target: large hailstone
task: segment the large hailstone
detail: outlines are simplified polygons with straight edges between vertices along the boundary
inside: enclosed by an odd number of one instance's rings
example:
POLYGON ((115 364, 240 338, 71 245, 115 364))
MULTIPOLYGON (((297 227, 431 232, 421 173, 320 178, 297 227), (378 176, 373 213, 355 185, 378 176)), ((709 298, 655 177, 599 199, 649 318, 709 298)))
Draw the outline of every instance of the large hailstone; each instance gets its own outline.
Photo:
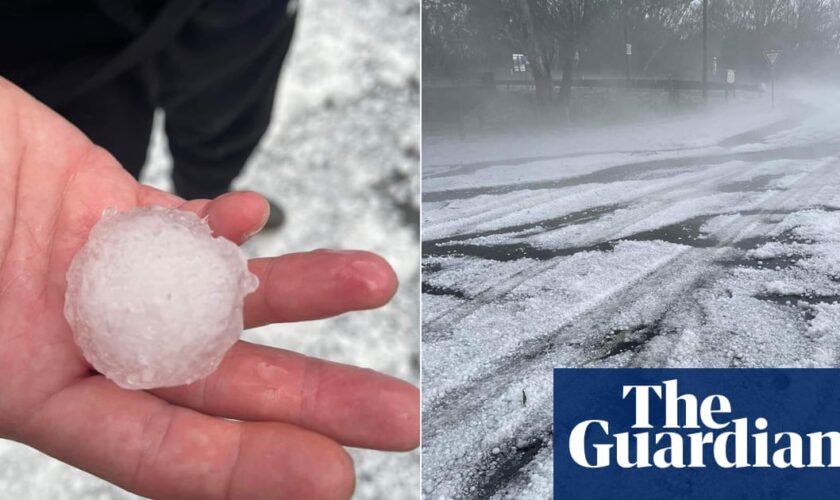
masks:
POLYGON ((239 339, 243 328, 243 298, 258 287, 258 279, 248 271, 246 258, 236 245, 225 239, 212 237, 210 227, 193 213, 158 207, 147 207, 121 212, 107 210, 91 231, 88 240, 75 256, 68 271, 65 304, 65 315, 85 358, 101 373, 122 387, 134 389, 145 389, 186 384, 207 376, 216 369, 227 350, 239 339))

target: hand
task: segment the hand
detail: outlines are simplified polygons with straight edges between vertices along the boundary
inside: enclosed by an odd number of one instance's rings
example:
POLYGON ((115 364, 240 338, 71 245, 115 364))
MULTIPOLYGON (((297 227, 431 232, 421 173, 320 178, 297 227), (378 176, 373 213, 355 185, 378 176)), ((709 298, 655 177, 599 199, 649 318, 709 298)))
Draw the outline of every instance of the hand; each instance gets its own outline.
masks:
MULTIPOLYGON (((260 228, 268 213, 265 201, 254 193, 227 194, 214 200, 185 200, 136 183, 107 152, 93 145, 81 132, 6 80, 0 79, 0 436, 20 441, 141 495, 157 498, 347 498, 354 488, 353 464, 341 445, 386 450, 415 449, 419 439, 419 399, 417 389, 408 383, 368 370, 323 361, 241 341, 230 350, 218 370, 204 380, 185 386, 149 391, 126 391, 92 370, 79 351, 63 315, 66 269, 104 209, 156 205, 189 210, 207 218, 215 234, 240 243, 260 228)), ((384 305, 396 291, 396 276, 385 261, 371 253, 318 251, 250 261, 250 270, 260 278, 260 288, 246 298, 244 312, 246 328, 276 322, 309 320, 384 305)))

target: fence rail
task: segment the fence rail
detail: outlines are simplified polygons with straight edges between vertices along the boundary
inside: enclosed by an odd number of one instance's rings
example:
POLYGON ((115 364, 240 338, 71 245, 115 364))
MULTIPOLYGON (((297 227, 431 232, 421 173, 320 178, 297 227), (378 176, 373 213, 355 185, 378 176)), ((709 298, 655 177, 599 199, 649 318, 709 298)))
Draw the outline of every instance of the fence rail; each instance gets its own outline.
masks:
MULTIPOLYGON (((572 88, 605 88, 673 91, 692 90, 702 90, 703 85, 702 81, 663 78, 631 79, 607 79, 603 78, 593 79, 581 78, 572 81, 572 88)), ((528 88, 534 88, 534 81, 530 79, 485 79, 449 80, 433 80, 424 82, 424 87, 440 89, 453 88, 487 88, 500 87, 509 89, 513 87, 528 88)), ((707 85, 708 90, 760 92, 764 92, 764 87, 758 84, 740 83, 729 84, 722 82, 709 81, 707 85)), ((562 81, 556 79, 552 81, 554 88, 561 88, 562 81)))

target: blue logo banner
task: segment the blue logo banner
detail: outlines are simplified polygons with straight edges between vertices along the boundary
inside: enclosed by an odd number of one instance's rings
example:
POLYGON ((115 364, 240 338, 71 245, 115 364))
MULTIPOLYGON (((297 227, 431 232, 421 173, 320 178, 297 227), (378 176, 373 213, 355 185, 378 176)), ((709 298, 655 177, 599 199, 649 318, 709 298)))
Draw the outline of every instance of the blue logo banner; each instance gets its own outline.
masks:
POLYGON ((554 374, 554 498, 567 500, 584 499, 773 499, 840 498, 840 369, 555 369, 554 374))

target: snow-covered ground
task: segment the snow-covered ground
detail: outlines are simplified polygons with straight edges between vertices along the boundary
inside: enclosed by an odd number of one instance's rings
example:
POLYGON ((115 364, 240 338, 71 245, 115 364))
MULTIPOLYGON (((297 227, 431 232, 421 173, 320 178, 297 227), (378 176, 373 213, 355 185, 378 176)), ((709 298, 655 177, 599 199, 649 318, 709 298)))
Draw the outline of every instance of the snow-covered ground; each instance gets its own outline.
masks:
MULTIPOLYGON (((353 314, 319 322, 271 326, 246 333, 246 339, 296 350, 311 355, 373 368, 417 383, 419 379, 419 258, 417 216, 419 204, 419 2, 415 0, 364 0, 350 3, 337 0, 303 0, 294 47, 284 71, 274 123, 239 185, 265 193, 287 207, 288 225, 280 233, 259 235, 245 246, 250 256, 261 256, 326 247, 370 249, 384 255, 396 269, 402 286, 393 303, 381 310, 353 314)), ((112 499, 137 498, 123 490, 21 445, 0 440, 0 499, 30 500, 57 499, 112 499)), ((357 498, 419 498, 419 452, 399 454, 352 450, 358 472, 357 498)), ((156 137, 145 181, 158 186, 168 186, 168 161, 159 132, 156 137)))
POLYGON ((455 139, 435 138, 424 141, 423 268, 424 494, 429 498, 547 498, 551 496, 552 367, 811 367, 840 366, 840 100, 840 91, 812 88, 789 95, 772 111, 765 100, 735 103, 700 114, 676 116, 664 121, 585 131, 455 139))

